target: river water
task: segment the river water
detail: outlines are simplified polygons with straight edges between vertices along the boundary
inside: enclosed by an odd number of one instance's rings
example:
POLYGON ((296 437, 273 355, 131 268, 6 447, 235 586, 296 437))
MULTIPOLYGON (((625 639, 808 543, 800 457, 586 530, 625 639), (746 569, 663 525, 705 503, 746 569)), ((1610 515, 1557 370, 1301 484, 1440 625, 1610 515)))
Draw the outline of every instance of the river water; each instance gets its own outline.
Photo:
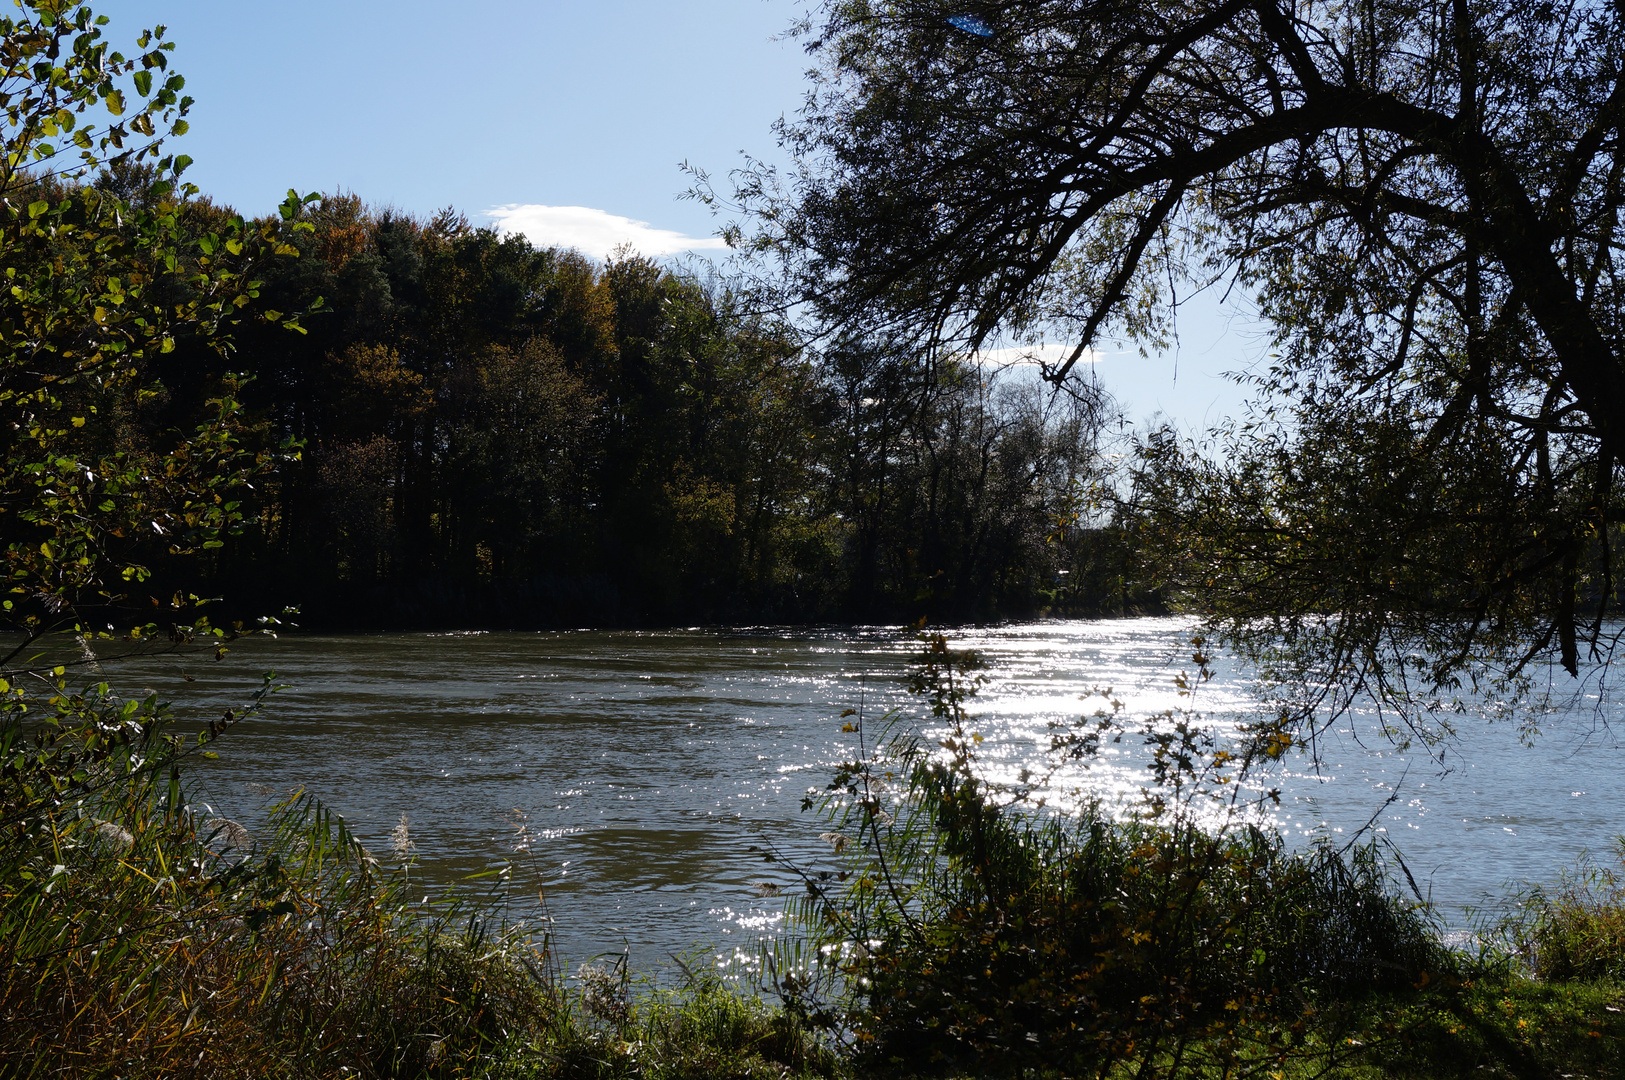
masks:
MULTIPOLYGON (((571 961, 625 948, 643 970, 699 948, 728 957, 781 927, 780 899, 759 897, 755 885, 789 879, 749 850, 767 843, 804 859, 822 854, 819 818, 800 809, 804 794, 827 783, 831 765, 855 752, 840 712, 859 707, 871 721, 896 708, 905 719, 929 714, 900 681, 916 642, 891 628, 311 636, 241 640, 226 659, 148 658, 108 674, 121 686, 149 685, 194 723, 239 700, 272 668, 287 685, 264 711, 216 744, 221 757, 192 771, 191 799, 240 818, 282 791, 302 787, 340 814, 375 853, 389 851, 391 830, 405 814, 416 860, 412 873, 429 890, 459 876, 509 865, 508 876, 482 879, 508 895, 515 916, 532 917, 537 889, 544 889, 559 941, 571 961)), ((1390 840, 1448 925, 1466 926, 1468 906, 1495 906, 1521 881, 1549 881, 1587 851, 1605 856, 1625 826, 1625 745, 1593 698, 1545 716, 1533 748, 1521 744, 1515 725, 1463 716, 1441 759, 1347 724, 1322 742, 1319 765, 1299 756, 1271 781, 1283 794, 1268 819, 1296 844, 1324 835, 1341 844, 1374 817, 1371 833, 1390 840)), ((1173 618, 1038 623, 972 630, 953 635, 989 662, 971 720, 990 770, 1010 772, 1041 760, 1053 724, 1094 712, 1108 687, 1129 719, 1192 705, 1220 729, 1246 716, 1253 703, 1245 674, 1222 662, 1193 700, 1179 696, 1173 676, 1190 665, 1187 624, 1173 618)), ((1138 758, 1128 752, 1056 779, 1057 797, 1075 789, 1112 805, 1132 804, 1144 781, 1138 758)))

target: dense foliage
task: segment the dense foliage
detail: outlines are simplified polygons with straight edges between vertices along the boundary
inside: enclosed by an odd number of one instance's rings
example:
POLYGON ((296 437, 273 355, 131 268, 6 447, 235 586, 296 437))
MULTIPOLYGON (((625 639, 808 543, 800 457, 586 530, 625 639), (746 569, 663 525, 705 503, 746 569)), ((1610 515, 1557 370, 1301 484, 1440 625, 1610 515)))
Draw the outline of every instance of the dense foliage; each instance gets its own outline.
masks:
MULTIPOLYGON (((277 310, 303 310, 323 301, 298 339, 269 324, 238 335, 231 365, 254 379, 243 392, 264 451, 292 441, 302 449, 247 500, 264 527, 190 570, 251 611, 301 604, 304 625, 595 625, 675 621, 966 618, 1154 604, 1135 584, 1137 569, 1089 501, 1103 471, 1101 431, 1110 405, 1097 396, 1050 398, 1032 380, 962 362, 930 364, 902 345, 852 344, 814 350, 725 282, 623 254, 604 264, 476 227, 450 211, 423 222, 337 194, 305 206, 275 228, 287 251, 266 268, 260 299, 277 310)), ((181 345, 155 365, 168 415, 188 415, 221 363, 208 351, 181 345)), ((230 214, 196 199, 189 211, 200 227, 230 214)))
POLYGON ((102 20, 80 5, 43 3, 19 5, 23 18, 0 19, 5 166, 0 172, 0 264, 8 283, 0 311, 0 526, 8 586, 0 628, 24 634, 7 648, 6 669, 39 634, 96 621, 100 630, 128 587, 147 581, 153 560, 216 548, 246 521, 239 493, 274 464, 275 447, 255 452, 240 444, 239 383, 227 363, 234 332, 250 321, 297 327, 291 316, 255 304, 261 283, 255 275, 283 244, 277 226, 221 213, 205 223, 195 220, 196 189, 179 180, 188 159, 159 156, 160 126, 180 134, 190 100, 177 97, 184 80, 166 73, 168 45, 152 32, 141 35, 139 56, 128 60, 100 39, 102 20), (216 358, 209 376, 194 383, 192 409, 166 414, 158 405, 167 392, 154 369, 186 347, 216 358), (112 175, 144 176, 144 201, 133 206, 113 191, 83 185, 88 171, 101 165, 112 175), (104 128, 95 125, 98 106, 108 114, 104 128))
MULTIPOLYGON (((1170 499, 1141 519, 1101 515, 1099 395, 1055 396, 876 331, 843 336, 812 350, 728 288, 626 255, 601 266, 441 215, 427 222, 370 211, 352 196, 290 198, 275 217, 249 223, 179 181, 186 161, 159 153, 188 110, 159 33, 143 34, 134 60, 109 51, 88 8, 55 0, 23 0, 0 26, 0 260, 11 286, 0 299, 0 507, 7 579, 0 664, 0 1070, 4 1075, 743 1078, 928 1072, 1315 1077, 1380 1068, 1393 1075, 1620 1073, 1612 984, 1536 988, 1446 953, 1416 914, 1389 895, 1373 860, 1325 850, 1297 857, 1254 830, 1201 827, 1180 808, 1292 744, 1289 728, 1265 722, 1234 752, 1170 713, 1143 728, 1156 776, 1143 821, 1043 814, 1030 774, 1012 786, 985 782, 965 723, 963 665, 937 637, 920 680, 947 732, 942 756, 912 741, 841 767, 831 789, 837 869, 801 868, 812 953, 774 971, 780 1009, 685 966, 682 989, 636 992, 625 967, 584 966, 569 983, 547 937, 446 897, 416 902, 404 820, 390 870, 317 803, 294 793, 245 825, 188 802, 183 771, 275 689, 272 676, 237 709, 211 718, 100 682, 101 665, 156 648, 221 653, 242 627, 213 627, 179 583, 206 577, 256 598, 303 599, 328 622, 800 617, 922 611, 951 616, 1135 603, 1138 540, 1165 534, 1170 499)), ((1619 883, 1605 875, 1569 883, 1511 936, 1546 975, 1618 973, 1619 883)), ((1115 729, 1111 716, 1056 738, 1056 751, 1084 759, 1115 729)), ((1178 462, 1147 475, 1175 491, 1190 476, 1178 462)))

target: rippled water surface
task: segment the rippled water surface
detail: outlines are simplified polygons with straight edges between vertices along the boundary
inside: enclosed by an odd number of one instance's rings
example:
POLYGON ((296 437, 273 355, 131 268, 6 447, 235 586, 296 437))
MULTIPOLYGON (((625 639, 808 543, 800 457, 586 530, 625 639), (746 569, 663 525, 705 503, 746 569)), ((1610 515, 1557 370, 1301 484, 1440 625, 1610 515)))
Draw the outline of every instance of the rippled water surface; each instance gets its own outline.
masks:
MULTIPOLYGON (((510 892, 518 902, 544 884, 563 946, 574 959, 630 946, 634 964, 650 965, 699 945, 725 953, 778 926, 778 903, 753 893, 754 883, 787 879, 747 850, 767 838, 782 850, 812 854, 821 824, 800 803, 853 748, 839 713, 860 706, 872 718, 893 707, 925 713, 899 682, 914 643, 898 632, 860 628, 821 632, 692 630, 456 635, 306 636, 240 642, 223 663, 155 659, 116 675, 121 685, 149 684, 200 720, 242 696, 268 668, 290 686, 219 745, 221 757, 193 773, 193 798, 243 816, 273 793, 300 785, 343 815, 368 845, 382 851, 402 814, 407 814, 422 876, 429 884, 512 861, 510 892), (533 839, 529 853, 513 851, 521 816, 533 839)), ((1442 763, 1347 727, 1323 744, 1321 768, 1292 761, 1273 822, 1297 843, 1322 832, 1340 841, 1371 819, 1398 846, 1418 883, 1458 926, 1465 906, 1503 895, 1509 882, 1550 879, 1586 849, 1603 853, 1625 826, 1620 780, 1625 749, 1593 702, 1583 700, 1567 713, 1548 715, 1533 749, 1521 746, 1514 726, 1465 718, 1442 763)), ((1037 762, 1054 723, 1096 710, 1108 686, 1132 719, 1182 705, 1172 678, 1189 660, 1183 624, 1167 618, 1006 626, 959 635, 991 663, 974 711, 989 767, 1011 771, 1037 762)), ((1143 778, 1132 754, 1058 780, 1114 803, 1132 799, 1143 778)), ((1244 677, 1222 664, 1194 704, 1221 726, 1245 715, 1251 701, 1244 677)))

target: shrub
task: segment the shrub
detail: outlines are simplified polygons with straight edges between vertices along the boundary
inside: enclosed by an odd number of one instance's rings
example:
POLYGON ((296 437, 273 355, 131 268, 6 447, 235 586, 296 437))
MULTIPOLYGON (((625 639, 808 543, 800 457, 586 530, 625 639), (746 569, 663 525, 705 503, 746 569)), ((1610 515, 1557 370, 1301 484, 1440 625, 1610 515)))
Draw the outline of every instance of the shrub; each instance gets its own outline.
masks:
MULTIPOLYGON (((1140 820, 1110 821, 1095 808, 1061 815, 982 779, 960 705, 975 685, 965 680, 966 663, 934 639, 922 683, 951 727, 943 755, 914 736, 893 740, 886 751, 840 768, 825 803, 837 826, 827 837, 844 856, 835 870, 800 869, 806 892, 793 912, 808 941, 774 957, 776 984, 792 1009, 851 1039, 862 1062, 1009 1074, 1039 1067, 1099 1074, 1131 1061, 1147 1076, 1208 1063, 1224 1071, 1247 1059, 1261 1065, 1287 1056, 1327 1000, 1409 986, 1451 963, 1420 915, 1391 896, 1373 851, 1288 853, 1277 836, 1246 826, 1201 827, 1186 803, 1157 802, 1156 812, 1140 820)), ((1191 724, 1169 721, 1149 733, 1160 760, 1187 759, 1200 740, 1191 724)), ((1182 766, 1189 797, 1199 768, 1182 766)))
POLYGON ((743 995, 712 969, 693 970, 683 989, 650 993, 637 1003, 637 1019, 632 1031, 644 1048, 642 1076, 707 1080, 730 1077, 778 1080, 787 1074, 831 1076, 837 1066, 834 1058, 793 1014, 769 1007, 760 997, 743 995))

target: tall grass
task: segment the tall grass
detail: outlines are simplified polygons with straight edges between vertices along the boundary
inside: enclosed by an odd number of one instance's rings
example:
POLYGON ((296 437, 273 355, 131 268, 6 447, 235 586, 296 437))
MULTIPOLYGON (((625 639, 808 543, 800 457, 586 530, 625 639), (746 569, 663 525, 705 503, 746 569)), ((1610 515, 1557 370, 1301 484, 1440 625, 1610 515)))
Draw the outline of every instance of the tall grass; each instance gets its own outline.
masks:
POLYGON ((1532 888, 1517 898, 1517 913, 1498 927, 1499 935, 1530 971, 1543 980, 1606 979, 1625 981, 1625 837, 1616 837, 1612 865, 1585 858, 1575 870, 1564 873, 1553 888, 1532 888))
POLYGON ((176 737, 167 707, 152 699, 122 699, 103 684, 75 694, 59 672, 49 696, 30 699, 0 684, 0 1049, 0 1077, 565 1077, 619 1078, 782 1077, 831 1070, 832 1061, 793 1019, 740 995, 711 971, 692 972, 683 991, 631 993, 627 972, 568 982, 546 932, 496 920, 496 904, 449 894, 415 902, 406 892, 413 844, 404 818, 392 836, 393 871, 364 849, 339 819, 307 795, 292 793, 249 824, 212 817, 186 803, 182 769, 240 718, 234 712, 191 739, 176 737))
MULTIPOLYGON (((498 908, 452 898, 416 903, 405 893, 413 843, 404 817, 391 838, 397 868, 384 867, 317 801, 295 793, 247 824, 196 813, 184 797, 185 762, 230 729, 236 713, 183 740, 156 699, 121 699, 104 685, 30 700, 0 688, 0 1076, 518 1077, 653 1080, 890 1074, 1309 1077, 1376 1060, 1418 1077, 1479 1060, 1603 1061, 1615 1035, 1583 1010, 1503 993, 1442 948, 1422 914, 1393 895, 1373 849, 1286 851, 1277 836, 1236 822, 1215 828, 1191 809, 1222 776, 1203 765, 1228 760, 1183 719, 1146 729, 1155 774, 1172 777, 1138 819, 1112 820, 1090 807, 1066 816, 1037 809, 1029 784, 1006 788, 982 780, 961 705, 973 688, 943 645, 924 669, 920 685, 949 733, 939 744, 905 736, 840 768, 828 793, 830 864, 802 868, 792 915, 803 936, 775 954, 768 973, 784 1007, 740 994, 709 966, 686 967, 679 990, 642 988, 623 965, 585 965, 570 982, 548 939, 489 915, 498 908), (1524 1034, 1570 1040, 1560 1050, 1518 1042, 1524 1034)), ((1546 978, 1618 974, 1624 897, 1618 872, 1595 869, 1526 905, 1521 946, 1546 978)))
POLYGON ((76 695, 59 686, 47 721, 26 723, 19 709, 7 714, 0 845, 0 1055, 12 1075, 161 1076, 302 1075, 471 1075, 537 1012, 557 1008, 556 986, 531 974, 531 946, 456 903, 409 906, 400 876, 382 872, 340 821, 309 797, 295 796, 274 807, 254 835, 239 824, 196 815, 184 800, 180 766, 192 745, 166 733, 166 710, 154 700, 121 700, 103 685, 76 695))

